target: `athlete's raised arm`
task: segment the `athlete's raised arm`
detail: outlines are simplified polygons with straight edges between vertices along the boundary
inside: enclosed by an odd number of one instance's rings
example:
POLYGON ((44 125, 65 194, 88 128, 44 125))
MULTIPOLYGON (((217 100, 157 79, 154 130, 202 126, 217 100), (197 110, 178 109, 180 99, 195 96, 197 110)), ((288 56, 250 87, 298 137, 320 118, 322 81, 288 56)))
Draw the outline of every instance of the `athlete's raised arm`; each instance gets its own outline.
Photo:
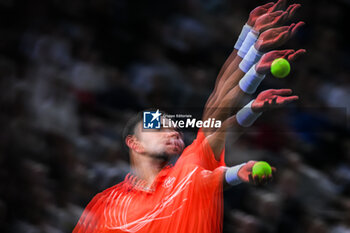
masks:
MULTIPOLYGON (((241 70, 234 73, 232 79, 229 79, 226 84, 221 89, 217 94, 217 99, 215 103, 205 110, 204 114, 203 119, 206 119, 210 117, 223 121, 231 114, 232 108, 237 106, 239 102, 241 97, 246 94, 253 94, 256 90, 259 85, 268 73, 270 73, 270 68, 273 61, 277 58, 284 58, 291 62, 292 62, 300 56, 306 52, 303 48, 297 51, 290 49, 288 50, 277 50, 266 53, 262 57, 257 64, 252 66, 247 73, 244 73, 243 78, 236 80, 237 76, 241 75, 242 71, 241 70), (237 86, 237 80, 239 83, 237 86)), ((212 132, 206 130, 206 135, 208 135, 212 132)))
POLYGON ((269 11, 273 12, 273 9, 276 9, 276 6, 280 6, 280 4, 286 1, 279 1, 275 4, 272 2, 259 6, 255 8, 250 12, 249 17, 247 21, 243 27, 239 36, 234 46, 234 50, 232 51, 230 55, 221 68, 217 77, 216 84, 220 79, 220 78, 227 68, 236 57, 237 53, 244 41, 247 35, 252 29, 254 27, 256 19, 269 11))
MULTIPOLYGON (((255 69, 251 69, 263 54, 283 44, 292 37, 295 33, 304 23, 302 22, 288 26, 273 28, 275 26, 283 23, 292 17, 300 5, 296 4, 289 6, 286 12, 280 11, 275 11, 284 7, 286 1, 279 1, 275 4, 268 4, 264 6, 256 8, 251 14, 249 19, 254 25, 252 29, 241 44, 237 52, 239 56, 235 58, 239 63, 239 69, 227 76, 232 68, 234 68, 232 63, 227 67, 224 73, 220 72, 213 92, 209 98, 206 104, 203 115, 203 120, 210 118, 214 118, 223 121, 227 119, 232 113, 233 107, 237 106, 240 98, 245 94, 252 94, 265 76, 269 71, 265 69, 260 69, 261 73, 258 73, 255 69), (224 74, 224 78, 219 76, 224 74), (259 14, 259 12, 266 12, 259 14)), ((306 51, 302 50, 296 52, 288 50, 282 54, 275 51, 264 55, 259 64, 263 67, 271 64, 274 59, 285 56, 290 62, 298 56, 306 51), (287 56, 294 52, 295 56, 287 56)), ((215 129, 204 131, 204 135, 207 136, 213 133, 215 129)), ((214 155, 219 162, 220 151, 214 155)), ((224 148, 220 146, 218 148, 224 148)))
MULTIPOLYGON (((230 90, 236 86, 240 80, 248 71, 260 58, 263 54, 282 45, 292 37, 297 31, 300 27, 304 25, 304 22, 300 22, 296 24, 293 23, 289 26, 285 26, 277 28, 272 28, 266 31, 261 34, 256 42, 254 41, 255 44, 251 46, 248 51, 245 55, 243 60, 239 58, 239 68, 229 75, 231 76, 224 77, 218 81, 214 89, 205 106, 203 117, 204 120, 208 119, 209 117, 214 118, 213 113, 218 106, 221 102, 223 96, 227 94, 229 90, 230 90)), ((227 73, 229 69, 227 69, 226 72, 227 73)))
POLYGON ((299 97, 295 95, 292 95, 292 89, 270 89, 260 93, 257 98, 253 100, 234 115, 228 118, 223 122, 221 127, 211 134, 206 137, 208 142, 214 153, 215 159, 220 160, 220 155, 225 145, 225 141, 227 130, 230 128, 234 128, 234 132, 238 135, 243 133, 247 127, 250 127, 264 111, 268 110, 273 108, 280 107, 288 103, 298 100, 299 97))
POLYGON ((284 23, 292 17, 300 6, 300 4, 294 4, 289 6, 284 13, 282 10, 286 4, 286 0, 281 0, 274 4, 272 2, 256 8, 250 13, 249 18, 247 22, 242 29, 241 33, 234 47, 233 51, 222 67, 217 77, 214 92, 219 83, 222 78, 225 79, 229 77, 238 67, 238 65, 244 57, 250 48, 255 42, 259 34, 271 28, 275 27, 284 23))

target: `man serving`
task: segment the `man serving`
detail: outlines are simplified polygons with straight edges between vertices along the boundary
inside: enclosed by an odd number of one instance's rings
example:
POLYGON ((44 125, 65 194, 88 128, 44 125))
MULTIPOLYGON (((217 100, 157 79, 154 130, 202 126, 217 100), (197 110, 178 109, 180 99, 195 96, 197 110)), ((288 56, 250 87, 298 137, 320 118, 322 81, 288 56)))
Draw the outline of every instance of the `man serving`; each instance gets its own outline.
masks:
POLYGON ((204 109, 203 120, 210 118, 220 119, 223 123, 219 129, 199 130, 196 138, 191 145, 185 148, 181 133, 174 128, 144 129, 142 122, 142 114, 139 114, 129 121, 125 128, 124 138, 129 151, 132 172, 126 176, 124 181, 96 195, 86 208, 73 232, 78 233, 102 232, 183 233, 205 233, 222 232, 223 214, 223 188, 235 185, 244 182, 255 184, 264 184, 272 179, 272 175, 262 177, 252 176, 252 168, 256 162, 251 161, 232 167, 226 167, 224 160, 224 148, 227 129, 234 127, 236 132, 240 134, 248 127, 266 110, 273 107, 278 107, 298 99, 297 95, 293 97, 290 89, 268 90, 262 92, 253 100, 234 115, 230 115, 234 108, 238 106, 240 97, 253 93, 269 71, 272 61, 277 58, 282 57, 291 62, 305 50, 296 50, 270 51, 275 47, 281 45, 288 40, 303 23, 293 24, 289 26, 280 26, 291 17, 300 5, 295 3, 283 11, 286 1, 281 0, 276 3, 269 3, 254 9, 250 14, 248 22, 244 27, 232 53, 225 63, 218 76, 213 93, 210 96, 204 109), (169 164, 170 159, 180 156, 174 165, 169 164))

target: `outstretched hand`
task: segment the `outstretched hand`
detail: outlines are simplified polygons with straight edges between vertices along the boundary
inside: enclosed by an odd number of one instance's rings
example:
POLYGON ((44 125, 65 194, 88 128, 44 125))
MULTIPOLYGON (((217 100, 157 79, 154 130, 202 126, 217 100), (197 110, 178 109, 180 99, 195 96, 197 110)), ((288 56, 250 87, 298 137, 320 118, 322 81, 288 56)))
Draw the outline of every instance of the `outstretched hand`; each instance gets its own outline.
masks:
POLYGON ((299 97, 295 95, 291 95, 293 90, 289 89, 270 89, 260 93, 254 101, 251 106, 253 112, 262 112, 272 108, 280 107, 288 103, 295 101, 299 99, 299 97))
POLYGON ((294 4, 290 5, 287 9, 286 12, 288 12, 288 14, 287 21, 292 19, 292 18, 295 14, 297 10, 301 7, 301 4, 294 4))
POLYGON ((294 23, 289 26, 284 26, 276 28, 272 28, 262 33, 257 41, 254 46, 258 51, 262 52, 266 52, 274 48, 281 46, 293 36, 294 36, 298 29, 302 27, 305 23, 301 21, 300 22, 296 24, 294 23))
POLYGON ((247 22, 248 25, 252 27, 253 27, 257 19, 258 18, 269 11, 275 4, 272 2, 266 4, 265 5, 259 6, 255 8, 250 12, 248 21, 247 22))
POLYGON ((254 25, 253 30, 259 34, 271 28, 281 25, 292 18, 297 10, 302 6, 299 4, 293 4, 288 7, 286 11, 281 10, 270 12, 269 11, 266 13, 257 18, 254 25))
POLYGON ((279 0, 270 8, 269 8, 268 12, 272 12, 285 9, 286 3, 287 5, 287 0, 279 0))
POLYGON ((256 65, 256 71, 261 74, 266 74, 270 72, 270 68, 273 61, 278 58, 283 58, 291 62, 295 60, 301 55, 307 52, 306 51, 305 49, 300 49, 296 51, 291 49, 287 49, 289 50, 275 50, 264 54, 256 65))
POLYGON ((261 16, 257 19, 253 28, 253 30, 259 34, 273 27, 283 24, 284 20, 285 22, 288 16, 288 13, 281 10, 278 11, 267 13, 261 16))
POLYGON ((271 167, 272 171, 272 174, 266 177, 267 176, 262 176, 261 180, 257 175, 253 176, 252 175, 252 169, 254 165, 257 161, 248 161, 238 172, 238 177, 244 182, 256 185, 268 184, 267 183, 272 181, 273 177, 274 176, 276 172, 276 168, 275 167, 271 167))
POLYGON ((250 12, 248 21, 247 22, 248 25, 252 27, 254 26, 257 19, 261 16, 267 13, 268 13, 284 9, 287 1, 285 0, 280 0, 275 3, 274 2, 270 2, 261 6, 259 6, 255 8, 250 12))

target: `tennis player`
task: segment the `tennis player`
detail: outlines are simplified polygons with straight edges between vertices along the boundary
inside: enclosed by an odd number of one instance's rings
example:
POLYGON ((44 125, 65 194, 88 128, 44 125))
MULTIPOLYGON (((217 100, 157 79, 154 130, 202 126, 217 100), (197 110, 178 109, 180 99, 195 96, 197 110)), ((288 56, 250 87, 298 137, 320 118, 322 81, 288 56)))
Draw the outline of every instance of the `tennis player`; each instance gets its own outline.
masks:
MULTIPOLYGON (((126 176, 124 181, 96 195, 87 206, 73 232, 77 233, 100 232, 132 232, 163 233, 172 232, 205 233, 222 232, 223 214, 223 188, 236 185, 242 182, 254 184, 265 184, 271 180, 272 176, 262 178, 252 177, 251 170, 256 161, 251 161, 232 167, 226 167, 224 160, 224 146, 227 129, 233 127, 242 132, 253 123, 266 110, 273 107, 280 107, 287 103, 297 100, 299 96, 293 96, 290 89, 268 90, 261 93, 245 107, 232 116, 221 110, 222 106, 232 108, 235 104, 229 103, 244 94, 253 94, 262 80, 261 76, 267 73, 273 58, 278 55, 286 58, 291 61, 302 52, 291 50, 285 51, 274 51, 263 54, 258 59, 250 49, 259 43, 251 42, 248 35, 242 39, 242 46, 248 46, 247 54, 242 55, 239 48, 237 54, 241 56, 239 64, 239 68, 233 69, 236 57, 230 56, 231 61, 226 63, 219 75, 213 92, 206 105, 203 117, 220 116, 223 122, 222 127, 216 130, 206 131, 199 129, 196 139, 188 147, 184 148, 184 141, 180 132, 173 128, 149 129, 143 129, 143 123, 142 114, 139 114, 129 121, 125 128, 124 136, 129 152, 132 172, 126 176), (179 156, 177 161, 173 166, 168 162, 172 159, 179 156)), ((262 21, 268 23, 282 15, 286 16, 295 6, 289 7, 284 13, 279 10, 286 1, 279 1, 275 4, 271 3, 260 7, 264 12, 254 21, 262 21), (271 16, 275 12, 280 12, 271 16)), ((287 30, 287 34, 291 32, 295 26, 290 26, 287 30)), ((251 13, 248 22, 253 20, 251 13)), ((272 23, 271 28, 277 24, 272 23)), ((272 47, 276 44, 271 43, 272 47)))

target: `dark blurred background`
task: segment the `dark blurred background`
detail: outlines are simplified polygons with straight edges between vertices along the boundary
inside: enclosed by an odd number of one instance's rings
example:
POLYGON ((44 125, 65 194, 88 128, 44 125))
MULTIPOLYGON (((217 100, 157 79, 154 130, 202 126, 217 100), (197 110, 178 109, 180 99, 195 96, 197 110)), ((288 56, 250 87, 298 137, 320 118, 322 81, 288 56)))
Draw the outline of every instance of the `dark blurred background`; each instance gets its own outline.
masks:
MULTIPOLYGON (((268 1, 198 0, 156 1, 114 0, 45 0, 40 1, 0 0, 0 103, 1 107, 0 126, 0 232, 45 232, 56 233, 71 232, 86 205, 95 194, 121 181, 129 170, 127 154, 123 147, 121 133, 126 121, 138 111, 151 107, 203 107, 213 87, 217 73, 229 54, 251 10, 268 1)), ((242 184, 225 192, 225 211, 224 232, 256 233, 267 232, 345 233, 350 231, 350 143, 348 122, 350 102, 349 79, 350 58, 348 37, 349 19, 350 1, 300 1, 302 6, 292 22, 305 21, 307 25, 282 48, 307 49, 308 53, 292 65, 292 73, 282 81, 268 76, 259 89, 291 87, 301 100, 283 109, 266 112, 255 124, 253 130, 234 143, 227 142, 227 164, 232 165, 251 159, 268 161, 279 169, 275 181, 263 188, 242 184), (312 108, 323 109, 315 113, 312 108)), ((187 133, 187 144, 193 139, 194 133, 187 133)))

